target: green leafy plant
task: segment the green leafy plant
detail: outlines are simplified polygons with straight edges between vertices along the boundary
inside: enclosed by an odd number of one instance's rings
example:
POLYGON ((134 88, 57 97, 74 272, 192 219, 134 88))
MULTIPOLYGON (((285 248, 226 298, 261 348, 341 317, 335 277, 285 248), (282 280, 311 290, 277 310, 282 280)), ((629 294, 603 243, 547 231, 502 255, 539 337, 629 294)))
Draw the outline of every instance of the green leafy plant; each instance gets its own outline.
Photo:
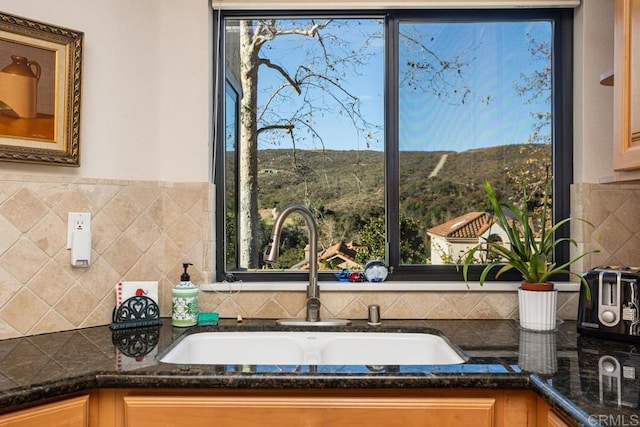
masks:
POLYGON ((509 247, 505 246, 500 242, 486 240, 470 249, 465 256, 463 266, 463 277, 467 282, 469 265, 474 264, 478 252, 486 252, 486 259, 492 260, 486 265, 481 274, 479 280, 480 285, 484 284, 489 273, 495 268, 499 267, 496 277, 510 270, 514 269, 521 273, 523 282, 534 284, 540 284, 547 283, 552 276, 559 274, 567 274, 578 277, 586 289, 588 298, 590 298, 589 286, 583 276, 570 271, 569 267, 590 253, 599 252, 596 250, 588 251, 560 265, 555 264, 552 259, 554 248, 564 241, 577 247, 577 243, 574 239, 566 237, 554 239, 555 232, 563 225, 574 220, 590 223, 582 219, 570 217, 559 221, 554 225, 550 225, 547 203, 550 181, 545 187, 542 210, 538 219, 529 211, 527 204, 527 191, 524 185, 522 202, 518 205, 500 201, 490 183, 485 179, 484 185, 490 204, 498 224, 504 229, 508 237, 509 247), (532 225, 536 219, 540 225, 540 231, 537 237, 532 225))

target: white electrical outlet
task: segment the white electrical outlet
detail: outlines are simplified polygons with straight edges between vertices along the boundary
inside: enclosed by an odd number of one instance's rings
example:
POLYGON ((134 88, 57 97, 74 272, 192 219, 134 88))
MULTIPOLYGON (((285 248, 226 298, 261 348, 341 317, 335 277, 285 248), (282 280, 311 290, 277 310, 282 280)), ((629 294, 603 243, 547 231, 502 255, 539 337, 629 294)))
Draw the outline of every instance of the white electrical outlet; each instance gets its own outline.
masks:
POLYGON ((73 238, 73 234, 74 230, 91 230, 91 213, 68 212, 68 217, 67 240, 67 249, 71 249, 72 245, 73 238))

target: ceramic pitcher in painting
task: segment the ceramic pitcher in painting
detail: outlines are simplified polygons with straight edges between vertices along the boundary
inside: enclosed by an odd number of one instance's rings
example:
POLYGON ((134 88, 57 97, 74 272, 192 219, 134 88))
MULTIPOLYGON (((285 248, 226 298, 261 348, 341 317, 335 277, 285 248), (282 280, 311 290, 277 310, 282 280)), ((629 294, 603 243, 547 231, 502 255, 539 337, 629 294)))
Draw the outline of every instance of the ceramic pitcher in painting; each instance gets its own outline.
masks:
POLYGON ((41 73, 41 69, 40 64, 34 61, 30 61, 25 57, 17 55, 11 55, 12 63, 0 70, 0 100, 7 105, 21 118, 35 118, 37 114, 37 86, 41 73))

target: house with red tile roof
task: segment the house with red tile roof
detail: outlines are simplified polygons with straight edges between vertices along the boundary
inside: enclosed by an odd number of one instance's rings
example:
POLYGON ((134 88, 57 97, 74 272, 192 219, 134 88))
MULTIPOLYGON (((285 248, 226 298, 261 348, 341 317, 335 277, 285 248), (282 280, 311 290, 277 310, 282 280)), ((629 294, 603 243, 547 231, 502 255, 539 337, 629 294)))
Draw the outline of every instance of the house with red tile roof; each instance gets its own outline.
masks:
MULTIPOLYGON (((353 243, 353 242, 346 243, 341 241, 321 251, 318 255, 318 262, 321 267, 324 264, 330 264, 335 269, 363 270, 363 266, 356 261, 356 253, 357 249, 353 243)), ((300 269, 305 270, 309 268, 309 261, 308 245, 305 249, 306 260, 291 267, 291 269, 300 269)))
MULTIPOLYGON (((496 242, 501 242, 508 247, 508 238, 506 233, 496 221, 492 215, 486 212, 470 212, 438 225, 427 230, 431 243, 431 264, 445 264, 460 263, 465 254, 470 248, 488 240, 496 242)), ((482 253, 478 253, 478 262, 484 262, 480 257, 482 253)))

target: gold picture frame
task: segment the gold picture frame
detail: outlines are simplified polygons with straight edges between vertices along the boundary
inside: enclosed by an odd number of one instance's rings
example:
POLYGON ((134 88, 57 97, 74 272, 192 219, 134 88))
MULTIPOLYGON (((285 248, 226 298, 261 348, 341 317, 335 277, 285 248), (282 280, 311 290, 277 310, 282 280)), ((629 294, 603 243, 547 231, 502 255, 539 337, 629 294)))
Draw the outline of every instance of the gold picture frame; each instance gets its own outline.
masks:
POLYGON ((80 163, 80 112, 83 33, 0 12, 0 161, 32 163, 78 167, 80 163))

